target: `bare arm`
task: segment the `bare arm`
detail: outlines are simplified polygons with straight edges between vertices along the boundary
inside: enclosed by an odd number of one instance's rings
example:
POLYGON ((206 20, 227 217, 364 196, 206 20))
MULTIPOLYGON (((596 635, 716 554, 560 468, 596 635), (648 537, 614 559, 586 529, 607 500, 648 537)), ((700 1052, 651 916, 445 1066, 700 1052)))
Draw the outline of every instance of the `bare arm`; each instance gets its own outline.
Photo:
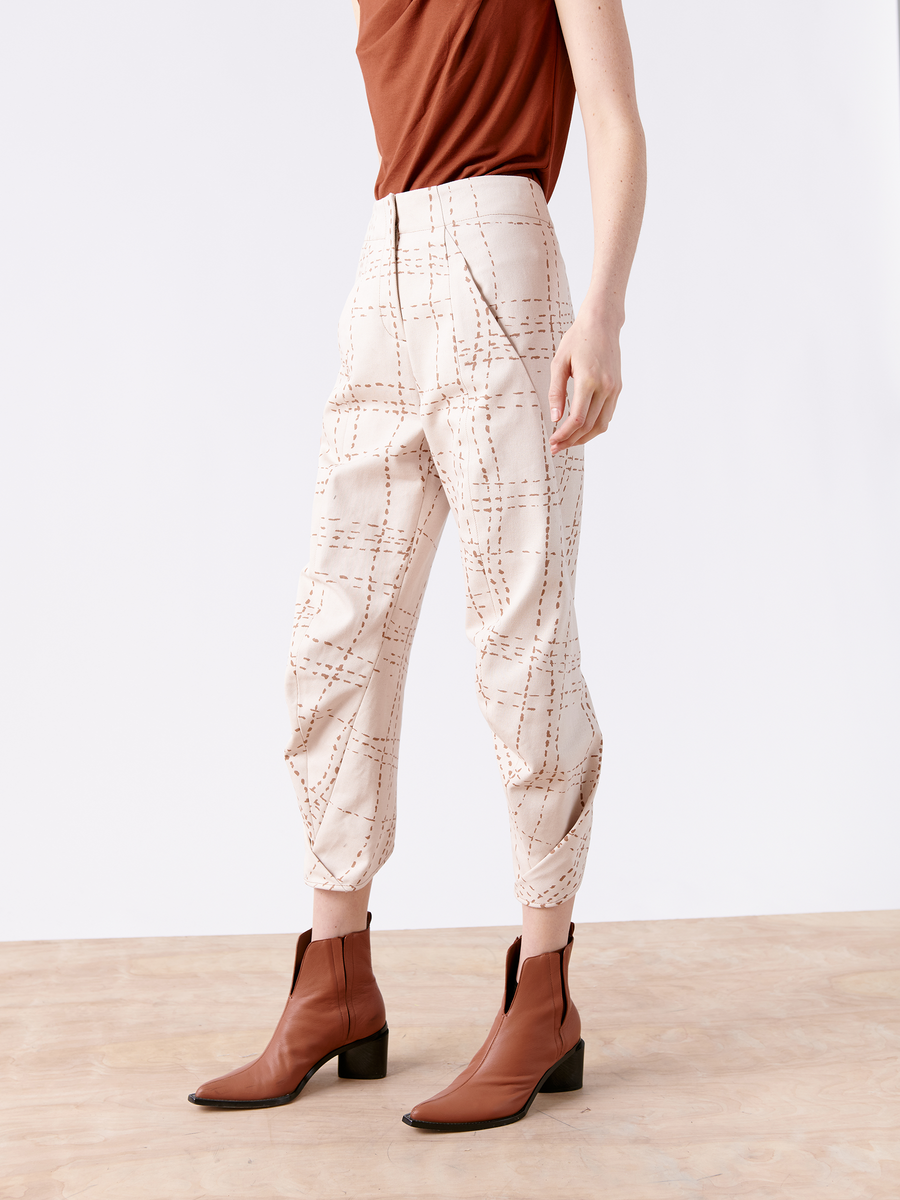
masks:
POLYGON ((561 341, 551 369, 551 413, 557 421, 564 410, 567 378, 573 377, 573 393, 568 416, 551 437, 552 452, 585 442, 608 428, 621 387, 619 334, 625 319, 625 293, 643 217, 646 183, 646 155, 644 134, 636 104, 632 57, 621 0, 555 0, 576 86, 586 137, 594 232, 594 258, 588 292, 574 322, 561 341))

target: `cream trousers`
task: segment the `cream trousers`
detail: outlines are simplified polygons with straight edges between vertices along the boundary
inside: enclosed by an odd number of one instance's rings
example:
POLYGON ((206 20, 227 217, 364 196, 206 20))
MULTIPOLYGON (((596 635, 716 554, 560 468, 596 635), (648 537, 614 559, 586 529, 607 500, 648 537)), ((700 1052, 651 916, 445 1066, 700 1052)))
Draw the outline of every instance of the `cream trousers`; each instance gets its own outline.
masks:
MULTIPOLYGON (((553 355, 573 316, 568 280, 541 185, 524 176, 486 175, 385 196, 375 202, 352 289, 338 321, 340 374, 325 407, 315 494, 310 558, 300 580, 286 686, 293 735, 285 752, 308 836, 306 881, 316 888, 353 892, 368 883, 392 852, 396 820, 396 784, 402 703, 409 653, 431 564, 449 509, 457 525, 466 589, 466 633, 476 650, 476 695, 492 733, 510 818, 516 897, 528 906, 553 907, 572 897, 581 883, 603 743, 581 667, 573 598, 583 483, 583 446, 550 456, 549 374, 553 355)), ((469 789, 464 754, 449 746, 439 770, 459 773, 459 785, 469 789)))

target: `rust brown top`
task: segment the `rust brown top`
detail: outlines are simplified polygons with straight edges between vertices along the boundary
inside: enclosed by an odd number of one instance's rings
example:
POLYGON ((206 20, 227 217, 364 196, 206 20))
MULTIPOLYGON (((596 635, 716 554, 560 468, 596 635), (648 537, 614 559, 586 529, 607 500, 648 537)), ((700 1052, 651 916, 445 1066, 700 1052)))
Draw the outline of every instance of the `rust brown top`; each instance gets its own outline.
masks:
POLYGON ((361 68, 382 164, 375 182, 375 198, 467 177, 488 174, 520 174, 536 179, 548 200, 555 186, 565 150, 575 98, 575 85, 554 0, 360 0, 360 25, 356 52, 361 68))

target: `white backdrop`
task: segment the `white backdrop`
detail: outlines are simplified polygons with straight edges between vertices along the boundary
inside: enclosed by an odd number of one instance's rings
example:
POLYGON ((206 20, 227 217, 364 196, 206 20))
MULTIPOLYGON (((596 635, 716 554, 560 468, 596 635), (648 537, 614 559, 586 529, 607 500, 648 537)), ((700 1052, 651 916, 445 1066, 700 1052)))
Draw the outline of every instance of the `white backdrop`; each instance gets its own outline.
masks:
MULTIPOLYGON (((282 755, 288 731, 282 684, 296 583, 305 558, 321 408, 337 373, 336 328, 372 205, 376 152, 357 63, 351 1, 316 6, 278 0, 20 0, 0 8, 0 106, 4 564, 2 939, 297 930, 309 923, 310 895, 300 876, 302 827, 282 755)), ((880 908, 898 906, 898 398, 900 394, 900 140, 896 7, 893 0, 648 0, 626 4, 649 154, 650 189, 623 330, 625 388, 611 430, 591 445, 577 594, 584 663, 606 742, 592 853, 575 918, 590 920, 880 908)), ((422 616, 407 689, 397 851, 376 882, 372 907, 381 929, 515 922, 506 816, 488 733, 475 703, 454 531, 448 524, 422 616), (424 853, 447 806, 460 813, 457 837, 442 820, 442 856, 424 853), (461 833, 475 821, 484 833, 472 846, 461 833)), ((552 210, 577 306, 590 276, 592 217, 578 108, 552 210)))

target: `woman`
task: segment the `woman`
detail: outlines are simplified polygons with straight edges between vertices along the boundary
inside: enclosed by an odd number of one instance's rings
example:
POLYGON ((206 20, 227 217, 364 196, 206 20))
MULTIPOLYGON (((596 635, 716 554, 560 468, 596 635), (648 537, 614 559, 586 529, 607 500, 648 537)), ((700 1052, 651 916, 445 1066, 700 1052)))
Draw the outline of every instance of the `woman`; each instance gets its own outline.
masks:
POLYGON ((608 428, 621 389, 619 344, 626 288, 644 209, 645 153, 621 0, 366 0, 353 0, 358 26, 358 53, 381 159, 373 209, 354 284, 339 321, 340 373, 325 409, 309 562, 301 579, 288 678, 293 736, 286 754, 307 832, 306 880, 314 889, 313 926, 298 941, 289 999, 269 1046, 253 1063, 203 1085, 188 1099, 217 1107, 264 1107, 290 1102, 322 1063, 337 1055, 343 1077, 376 1078, 386 1073, 388 1029, 370 958, 368 901, 373 877, 393 850, 399 726, 408 654, 435 547, 450 509, 458 526, 466 581, 467 633, 476 647, 478 699, 491 728, 509 807, 522 932, 508 951, 503 1002, 483 1046, 455 1082, 402 1117, 411 1126, 459 1132, 505 1124, 523 1118, 538 1091, 580 1088, 583 1052, 578 1014, 567 989, 574 898, 582 878, 602 749, 601 735, 581 671, 573 602, 585 444, 608 428), (577 87, 587 138, 595 246, 590 287, 574 321, 566 275, 547 205, 561 166, 577 87))

